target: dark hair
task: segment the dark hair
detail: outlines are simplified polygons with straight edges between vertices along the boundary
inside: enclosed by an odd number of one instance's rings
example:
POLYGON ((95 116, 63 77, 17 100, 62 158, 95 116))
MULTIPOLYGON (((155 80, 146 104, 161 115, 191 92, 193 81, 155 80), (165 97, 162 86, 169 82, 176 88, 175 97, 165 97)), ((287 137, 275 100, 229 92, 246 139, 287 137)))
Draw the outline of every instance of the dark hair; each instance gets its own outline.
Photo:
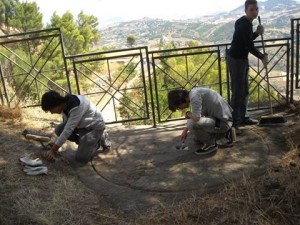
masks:
POLYGON ((177 108, 178 110, 179 105, 183 103, 186 103, 186 98, 188 97, 189 93, 187 90, 182 90, 178 89, 176 90, 172 90, 168 92, 168 101, 169 109, 174 112, 177 108))
POLYGON ((257 0, 246 0, 245 3, 245 10, 247 10, 248 6, 253 4, 257 4, 257 0))
POLYGON ((53 90, 51 90, 43 94, 41 101, 41 106, 43 111, 48 111, 53 108, 60 105, 68 100, 68 96, 63 97, 57 92, 53 90))

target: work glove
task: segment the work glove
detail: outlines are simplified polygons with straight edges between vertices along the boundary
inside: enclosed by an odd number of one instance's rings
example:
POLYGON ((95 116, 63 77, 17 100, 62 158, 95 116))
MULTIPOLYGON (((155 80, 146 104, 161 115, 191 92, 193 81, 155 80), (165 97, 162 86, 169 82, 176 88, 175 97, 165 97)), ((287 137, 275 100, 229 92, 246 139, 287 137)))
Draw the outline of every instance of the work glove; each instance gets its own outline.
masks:
POLYGON ((255 32, 259 35, 265 34, 264 33, 264 27, 262 25, 258 25, 256 31, 255 32))
POLYGON ((265 67, 266 67, 269 61, 268 54, 266 53, 264 53, 264 57, 261 59, 264 66, 265 67))

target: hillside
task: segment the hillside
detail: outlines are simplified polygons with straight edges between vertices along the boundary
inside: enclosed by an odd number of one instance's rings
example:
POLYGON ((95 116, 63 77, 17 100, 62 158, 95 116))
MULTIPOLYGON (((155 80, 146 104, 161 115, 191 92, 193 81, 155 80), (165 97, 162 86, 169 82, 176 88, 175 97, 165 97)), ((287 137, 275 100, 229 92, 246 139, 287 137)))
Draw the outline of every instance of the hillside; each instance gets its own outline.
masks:
MULTIPOLYGON (((190 40, 195 40, 203 44, 222 43, 226 43, 230 42, 234 28, 234 21, 241 16, 244 15, 244 7, 243 5, 229 12, 226 12, 215 15, 205 16, 199 18, 184 20, 166 20, 145 18, 128 22, 122 22, 100 30, 102 35, 101 40, 101 46, 113 46, 117 48, 127 48, 126 39, 128 35, 132 35, 136 37, 136 46, 149 46, 150 49, 155 48, 160 42, 173 42, 177 47, 186 46, 186 42, 190 40)), ((265 38, 280 38, 290 36, 290 18, 300 18, 300 3, 293 0, 269 0, 265 2, 259 2, 260 14, 262 21, 266 31, 265 38)), ((257 21, 255 21, 253 26, 257 26, 257 21)))

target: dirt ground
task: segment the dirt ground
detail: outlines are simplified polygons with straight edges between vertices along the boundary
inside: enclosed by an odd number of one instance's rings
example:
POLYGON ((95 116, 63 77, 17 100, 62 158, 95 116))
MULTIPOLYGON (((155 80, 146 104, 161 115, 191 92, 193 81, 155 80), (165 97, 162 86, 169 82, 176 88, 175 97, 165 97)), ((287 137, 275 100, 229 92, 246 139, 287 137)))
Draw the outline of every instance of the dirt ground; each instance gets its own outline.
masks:
POLYGON ((299 224, 300 214, 300 196, 299 192, 300 184, 300 153, 298 149, 300 145, 300 134, 299 112, 298 108, 294 110, 286 109, 290 112, 287 125, 277 128, 276 132, 270 132, 274 139, 286 146, 282 150, 282 156, 278 163, 269 166, 264 173, 256 177, 251 177, 245 174, 238 182, 228 181, 212 191, 204 190, 189 193, 184 200, 176 201, 171 199, 167 203, 163 202, 142 212, 128 213, 122 209, 114 206, 104 192, 98 192, 90 188, 78 174, 77 169, 62 158, 58 158, 53 162, 46 163, 49 169, 48 175, 34 176, 25 175, 18 161, 19 157, 29 154, 36 150, 41 148, 40 144, 33 141, 26 140, 21 134, 24 128, 48 133, 52 128, 50 123, 57 118, 48 118, 39 113, 31 114, 23 113, 21 118, 14 119, 0 118, 0 224, 6 225, 15 224, 41 225, 52 224, 76 224, 80 225, 97 224, 171 224, 241 224, 276 225, 289 224, 294 225, 299 224))

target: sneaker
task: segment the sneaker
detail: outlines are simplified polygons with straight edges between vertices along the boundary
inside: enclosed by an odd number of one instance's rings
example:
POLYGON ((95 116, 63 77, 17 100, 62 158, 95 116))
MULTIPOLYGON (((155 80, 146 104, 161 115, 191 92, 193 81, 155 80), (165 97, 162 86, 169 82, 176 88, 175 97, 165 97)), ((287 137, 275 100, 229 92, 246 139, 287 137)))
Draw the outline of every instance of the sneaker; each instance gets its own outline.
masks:
POLYGON ((257 125, 259 121, 255 119, 251 118, 245 118, 245 120, 240 124, 245 125, 257 125))
POLYGON ((230 128, 225 134, 225 135, 222 139, 217 142, 217 143, 220 148, 226 148, 233 147, 233 141, 232 132, 232 128, 230 128))
POLYGON ((204 146, 196 151, 195 152, 196 155, 203 155, 216 151, 218 149, 218 145, 217 144, 211 145, 207 145, 205 144, 204 146))
POLYGON ((102 136, 98 143, 97 152, 100 153, 106 154, 106 153, 110 152, 111 148, 111 143, 107 132, 105 131, 104 131, 102 136))
POLYGON ((99 141, 96 146, 97 151, 96 149, 97 154, 102 153, 106 153, 110 152, 111 146, 103 145, 102 147, 101 142, 102 141, 99 141))

